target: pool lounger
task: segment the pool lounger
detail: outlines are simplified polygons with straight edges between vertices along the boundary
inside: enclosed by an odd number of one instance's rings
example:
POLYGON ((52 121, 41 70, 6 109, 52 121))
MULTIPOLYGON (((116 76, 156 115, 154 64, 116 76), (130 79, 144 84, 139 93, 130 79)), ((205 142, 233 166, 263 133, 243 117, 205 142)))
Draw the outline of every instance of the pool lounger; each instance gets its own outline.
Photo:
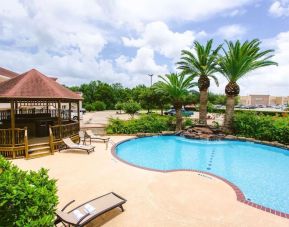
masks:
POLYGON ((70 225, 79 227, 83 226, 87 224, 99 216, 117 207, 119 207, 123 213, 124 210, 122 205, 126 202, 126 199, 125 199, 113 192, 109 193, 101 196, 91 200, 75 208, 68 212, 64 212, 65 209, 71 204, 75 201, 76 200, 74 200, 70 202, 66 205, 64 207, 61 211, 56 211, 57 218, 54 223, 56 225, 62 222, 63 224, 65 223, 70 225))
POLYGON ((74 143, 70 138, 64 138, 63 141, 66 146, 66 149, 70 149, 74 150, 72 149, 79 150, 83 150, 87 151, 88 154, 93 151, 94 151, 94 146, 88 145, 82 145, 74 143))

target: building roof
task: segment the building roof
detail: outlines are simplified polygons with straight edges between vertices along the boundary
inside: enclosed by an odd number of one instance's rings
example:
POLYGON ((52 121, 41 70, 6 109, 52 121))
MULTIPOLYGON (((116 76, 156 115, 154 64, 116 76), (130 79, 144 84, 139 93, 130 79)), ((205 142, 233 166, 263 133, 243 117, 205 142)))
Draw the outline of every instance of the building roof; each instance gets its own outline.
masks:
POLYGON ((61 99, 68 100, 81 100, 82 97, 65 87, 61 85, 52 79, 44 75, 35 69, 31 70, 11 79, 4 82, 0 83, 0 99, 42 99, 57 100, 61 99))
POLYGON ((1 67, 0 68, 0 75, 11 79, 14 78, 19 75, 18 73, 11 71, 7 69, 5 69, 1 67))

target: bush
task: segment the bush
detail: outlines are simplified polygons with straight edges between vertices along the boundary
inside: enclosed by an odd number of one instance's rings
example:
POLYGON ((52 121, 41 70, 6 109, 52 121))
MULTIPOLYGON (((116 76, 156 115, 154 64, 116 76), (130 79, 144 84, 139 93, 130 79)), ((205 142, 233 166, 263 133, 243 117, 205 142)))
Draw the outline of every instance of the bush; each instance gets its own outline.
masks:
POLYGON ((193 126, 194 124, 193 120, 190 118, 184 118, 183 123, 183 125, 184 127, 193 126))
POLYGON ((89 111, 102 111, 106 109, 106 104, 104 102, 100 101, 96 101, 92 103, 87 103, 84 105, 86 110, 89 111))
POLYGON ((133 119, 134 115, 135 114, 141 109, 141 108, 140 104, 136 102, 132 101, 124 103, 123 104, 123 109, 124 109, 126 113, 130 114, 133 119))
POLYGON ((282 117, 274 116, 266 116, 261 114, 251 113, 236 113, 234 118, 233 127, 236 135, 255 138, 260 140, 273 141, 277 141, 284 144, 289 144, 289 117, 287 116, 282 117))
POLYGON ((145 115, 141 116, 139 119, 133 119, 125 121, 126 120, 114 119, 110 119, 106 130, 108 134, 133 134, 141 132, 144 133, 158 133, 162 131, 165 131, 174 130, 175 125, 174 127, 173 123, 174 117, 168 116, 162 116, 155 114, 151 114, 149 115, 145 115))
POLYGON ((0 156, 0 226, 28 226, 32 227, 41 226, 53 226, 55 215, 55 211, 58 201, 56 194, 57 191, 56 186, 56 180, 52 180, 48 178, 47 170, 41 168, 38 172, 32 171, 23 171, 0 156))
POLYGON ((84 105, 86 110, 90 112, 91 111, 93 111, 93 106, 90 104, 86 104, 84 105))
POLYGON ((93 110, 96 111, 102 111, 106 109, 106 104, 104 102, 100 101, 94 101, 96 102, 92 103, 93 110))
POLYGON ((119 102, 117 102, 115 106, 115 109, 120 111, 120 114, 121 112, 124 108, 123 107, 123 103, 119 102))

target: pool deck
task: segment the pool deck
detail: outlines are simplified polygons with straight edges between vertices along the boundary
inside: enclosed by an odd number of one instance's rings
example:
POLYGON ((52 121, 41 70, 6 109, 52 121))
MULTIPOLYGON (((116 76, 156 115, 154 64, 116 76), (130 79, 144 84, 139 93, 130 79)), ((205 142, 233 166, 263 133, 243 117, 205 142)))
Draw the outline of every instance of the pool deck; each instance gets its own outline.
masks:
MULTIPOLYGON (((88 156, 86 152, 63 151, 54 155, 30 160, 17 159, 12 161, 17 165, 23 169, 28 170, 28 169, 37 170, 42 167, 50 169, 49 175, 57 180, 59 200, 59 208, 61 208, 68 202, 75 199, 75 206, 88 200, 111 191, 116 192, 128 200, 126 204, 124 204, 125 212, 115 209, 107 213, 96 219, 86 226, 151 226, 155 227, 186 226, 240 226, 244 227, 251 226, 289 226, 289 220, 252 207, 238 201, 234 190, 226 183, 221 180, 208 175, 186 171, 170 172, 166 173, 149 171, 134 167, 126 164, 116 159, 111 153, 111 145, 107 151, 103 143, 93 143, 96 147, 95 151, 88 156)), ((116 136, 111 139, 116 142, 131 138, 127 136, 116 136)))

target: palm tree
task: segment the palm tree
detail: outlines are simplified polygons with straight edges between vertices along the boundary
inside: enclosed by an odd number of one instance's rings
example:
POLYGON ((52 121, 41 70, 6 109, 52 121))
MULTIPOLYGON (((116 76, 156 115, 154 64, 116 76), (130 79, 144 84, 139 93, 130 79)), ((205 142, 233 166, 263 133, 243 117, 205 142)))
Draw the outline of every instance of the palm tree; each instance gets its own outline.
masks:
POLYGON ((232 129, 232 125, 234 114, 235 97, 239 95, 240 89, 237 81, 245 76, 250 72, 258 68, 264 67, 272 65, 278 65, 276 62, 269 60, 274 55, 267 55, 275 51, 271 49, 263 51, 259 47, 262 42, 257 39, 250 41, 245 41, 242 45, 239 40, 234 43, 231 41, 226 41, 227 46, 229 50, 222 49, 224 53, 224 56, 220 56, 219 61, 219 67, 218 71, 227 79, 229 83, 225 86, 225 92, 227 97, 226 106, 226 110, 224 124, 224 130, 230 132, 232 129))
POLYGON ((186 77, 186 75, 182 74, 171 73, 171 74, 163 76, 159 76, 160 79, 161 77, 161 81, 160 81, 154 85, 154 89, 155 88, 157 92, 165 92, 172 103, 176 111, 176 131, 180 131, 182 128, 182 118, 181 109, 186 96, 189 94, 188 89, 189 89, 196 85, 193 81, 194 77, 186 77))
POLYGON ((212 78, 218 86, 218 82, 217 78, 213 74, 216 72, 218 53, 222 45, 220 45, 214 50, 212 50, 213 39, 212 39, 207 42, 205 46, 201 45, 199 42, 195 41, 194 44, 194 49, 195 53, 186 50, 182 50, 181 56, 181 61, 176 63, 179 65, 178 69, 181 69, 184 74, 192 75, 193 77, 197 76, 199 77, 198 81, 198 85, 200 93, 200 108, 199 123, 207 125, 207 120, 206 122, 207 113, 208 89, 210 86, 210 78, 212 78))

